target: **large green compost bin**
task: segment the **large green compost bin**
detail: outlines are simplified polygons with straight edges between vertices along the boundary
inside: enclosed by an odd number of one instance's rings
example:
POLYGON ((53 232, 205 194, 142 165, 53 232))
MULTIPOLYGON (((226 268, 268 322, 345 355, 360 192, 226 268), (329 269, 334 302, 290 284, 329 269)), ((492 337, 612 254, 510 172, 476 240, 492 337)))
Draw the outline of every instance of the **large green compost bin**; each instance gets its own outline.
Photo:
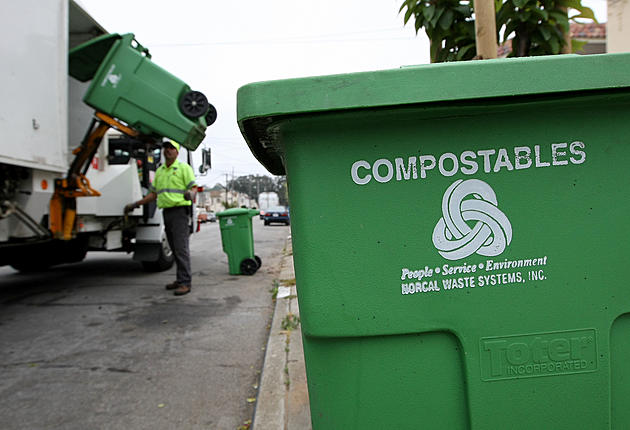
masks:
POLYGON ((252 275, 261 267, 261 260, 258 256, 254 255, 254 244, 252 218, 260 213, 258 210, 239 208, 231 208, 216 214, 218 218, 221 232, 223 250, 227 254, 228 258, 229 274, 234 275, 252 275))
POLYGON ((624 281, 630 253, 630 172, 630 54, 591 56, 561 56, 430 65, 383 71, 258 83, 243 86, 238 93, 238 123, 253 153, 272 174, 287 174, 292 214, 292 237, 313 429, 630 429, 630 286, 624 281))
POLYGON ((216 112, 202 93, 192 91, 188 85, 151 61, 148 50, 134 40, 134 34, 107 34, 91 40, 72 49, 69 54, 69 74, 82 82, 92 80, 84 96, 84 102, 97 110, 122 120, 142 134, 165 136, 179 142, 188 149, 194 150, 205 137, 205 128, 215 120, 216 112))

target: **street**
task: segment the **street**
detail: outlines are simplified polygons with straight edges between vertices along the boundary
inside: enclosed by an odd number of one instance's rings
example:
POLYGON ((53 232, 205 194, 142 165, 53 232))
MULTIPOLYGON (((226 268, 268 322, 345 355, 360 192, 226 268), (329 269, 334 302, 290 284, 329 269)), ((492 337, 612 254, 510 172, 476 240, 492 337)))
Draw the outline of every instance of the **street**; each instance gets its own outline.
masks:
POLYGON ((262 268, 254 276, 229 276, 226 255, 222 250, 218 223, 206 223, 191 239, 193 291, 184 297, 175 297, 163 287, 174 279, 175 267, 163 273, 148 273, 126 253, 90 253, 84 262, 55 267, 44 273, 21 274, 9 267, 0 267, 0 429, 236 429, 252 417, 273 308, 271 291, 290 229, 284 226, 264 226, 256 216, 253 220, 256 255, 262 258, 262 268))

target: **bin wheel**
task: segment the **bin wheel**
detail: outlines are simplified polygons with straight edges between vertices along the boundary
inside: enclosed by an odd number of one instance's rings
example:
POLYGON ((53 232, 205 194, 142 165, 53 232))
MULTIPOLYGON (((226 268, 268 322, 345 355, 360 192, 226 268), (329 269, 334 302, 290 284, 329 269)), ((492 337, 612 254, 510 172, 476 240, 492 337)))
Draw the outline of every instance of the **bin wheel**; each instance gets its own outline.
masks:
POLYGON ((254 258, 257 264, 258 268, 260 268, 262 264, 262 260, 261 259, 259 256, 255 255, 254 258))
POLYGON ((194 119, 198 118, 204 115, 207 111, 209 106, 209 102, 204 94, 198 91, 189 91, 183 95, 183 96, 180 100, 179 106, 182 113, 189 118, 194 119))
POLYGON ((217 117, 217 111, 215 107, 211 104, 209 104, 209 107, 207 112, 205 116, 205 118, 207 126, 211 125, 216 121, 217 117))
POLYGON ((259 266, 258 265, 255 259, 247 258, 241 262, 240 267, 241 273, 245 275, 253 275, 257 270, 259 266))

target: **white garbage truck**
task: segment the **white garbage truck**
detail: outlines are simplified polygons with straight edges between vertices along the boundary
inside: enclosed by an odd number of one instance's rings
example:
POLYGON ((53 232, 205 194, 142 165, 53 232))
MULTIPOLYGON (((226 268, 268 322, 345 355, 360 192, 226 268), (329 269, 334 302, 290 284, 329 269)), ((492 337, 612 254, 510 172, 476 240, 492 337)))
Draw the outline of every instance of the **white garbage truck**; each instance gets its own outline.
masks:
MULTIPOLYGON (((161 158, 161 141, 169 136, 153 133, 87 105, 83 97, 90 84, 71 77, 68 58, 71 49, 97 37, 106 37, 108 33, 73 0, 22 0, 5 3, 3 10, 4 18, 0 33, 3 44, 3 66, 0 70, 0 81, 3 96, 0 100, 0 128, 2 135, 0 146, 0 265, 10 265, 20 271, 40 270, 58 264, 82 261, 88 251, 118 251, 130 253, 148 270, 164 270, 172 266, 174 260, 166 240, 160 211, 152 204, 137 209, 126 216, 123 212, 125 204, 138 200, 146 193, 161 158)), ((211 121, 207 116, 195 127, 203 132, 211 121)), ((203 149, 202 164, 209 164, 208 155, 203 149)))
POLYGON ((271 207, 279 205, 279 198, 277 192, 264 192, 259 194, 258 199, 259 210, 265 210, 271 207))

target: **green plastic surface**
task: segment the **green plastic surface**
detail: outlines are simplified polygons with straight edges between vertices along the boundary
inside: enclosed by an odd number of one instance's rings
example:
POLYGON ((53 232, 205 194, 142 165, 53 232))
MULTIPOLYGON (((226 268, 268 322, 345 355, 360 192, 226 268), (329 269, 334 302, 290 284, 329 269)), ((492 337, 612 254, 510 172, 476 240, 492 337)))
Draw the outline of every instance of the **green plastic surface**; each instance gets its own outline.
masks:
POLYGON ((250 209, 238 208, 231 208, 216 214, 218 218, 221 232, 223 250, 228 255, 229 274, 234 275, 241 275, 240 263, 247 258, 252 259, 255 257, 254 252, 252 217, 258 215, 259 211, 250 209))
POLYGON ((73 68, 80 77, 84 78, 93 76, 92 81, 84 96, 84 102, 97 110, 122 120, 141 133, 166 137, 175 140, 185 147, 192 150, 196 149, 205 136, 206 123, 203 117, 193 120, 183 115, 179 108, 179 99, 191 89, 187 84, 152 62, 146 49, 134 41, 134 35, 130 33, 120 36, 116 34, 101 37, 97 42, 89 41, 73 49, 70 56, 82 65, 73 68), (90 61, 95 61, 91 68, 87 66, 90 61), (113 40, 106 54, 105 49, 113 40))
POLYGON ((354 109, 397 107, 416 104, 457 103, 476 100, 568 93, 578 91, 628 88, 630 79, 628 73, 630 58, 627 54, 608 54, 604 55, 573 55, 520 58, 446 63, 406 67, 399 69, 253 83, 240 88, 238 92, 237 115, 239 125, 254 155, 272 174, 283 175, 285 171, 278 148, 273 145, 275 128, 266 129, 274 121, 287 115, 310 114, 354 109))
POLYGON ((313 429, 630 429, 630 290, 624 278, 630 252, 628 223, 630 178, 630 54, 584 57, 573 56, 435 65, 389 71, 254 84, 239 90, 239 123, 251 148, 269 169, 279 161, 286 170, 291 207, 293 248, 313 429), (482 70, 489 74, 478 82, 482 70))
POLYGON ((88 81, 92 79, 98 70, 99 66, 110 50, 114 43, 122 37, 118 34, 104 34, 72 49, 69 52, 69 74, 76 79, 82 82, 88 81))

